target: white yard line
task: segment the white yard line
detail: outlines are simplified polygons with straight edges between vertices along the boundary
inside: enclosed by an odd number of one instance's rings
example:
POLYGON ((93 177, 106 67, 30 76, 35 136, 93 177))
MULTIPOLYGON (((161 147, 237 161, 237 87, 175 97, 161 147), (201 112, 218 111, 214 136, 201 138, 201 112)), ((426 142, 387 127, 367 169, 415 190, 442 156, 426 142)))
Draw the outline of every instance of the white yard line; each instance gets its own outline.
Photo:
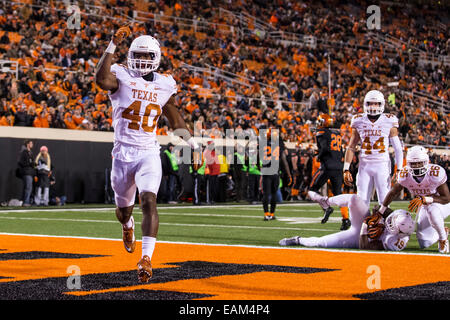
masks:
MULTIPOLYGON (((302 228, 277 227, 250 226, 228 225, 204 224, 194 224, 176 223, 172 223, 160 222, 159 225, 178 226, 192 227, 225 228, 248 229, 253 229, 286 230, 291 230, 302 231, 300 230, 309 231, 331 231, 328 229, 302 228)), ((45 221, 58 221, 71 222, 94 223, 110 223, 119 224, 118 220, 103 220, 81 219, 53 218, 47 218, 25 217, 8 217, 0 216, 0 219, 17 220, 45 221)), ((136 221, 135 224, 140 225, 141 223, 136 221)))
MULTIPOLYGON (((337 252, 341 252, 353 254, 370 254, 393 255, 405 255, 428 256, 436 256, 446 258, 450 258, 450 255, 446 255, 435 253, 415 253, 399 251, 400 252, 384 251, 376 251, 354 250, 318 248, 294 247, 266 246, 245 245, 227 244, 196 243, 192 242, 163 241, 162 241, 158 239, 158 243, 176 244, 197 245, 202 246, 239 247, 259 249, 293 250, 298 251, 314 251, 337 252)), ((10 233, 6 233, 0 232, 0 235, 22 236, 33 237, 43 237, 58 238, 79 239, 96 240, 111 241, 122 241, 122 239, 106 238, 102 238, 79 236, 60 236, 54 235, 32 234, 10 233)), ((137 242, 141 242, 141 240, 136 240, 137 242)))

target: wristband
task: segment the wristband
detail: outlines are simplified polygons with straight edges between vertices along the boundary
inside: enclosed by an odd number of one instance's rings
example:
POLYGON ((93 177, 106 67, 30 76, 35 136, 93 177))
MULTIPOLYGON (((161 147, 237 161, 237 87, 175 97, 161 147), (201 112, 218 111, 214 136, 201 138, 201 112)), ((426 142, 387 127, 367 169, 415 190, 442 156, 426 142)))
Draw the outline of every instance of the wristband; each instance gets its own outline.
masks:
POLYGON ((363 235, 367 235, 367 231, 368 227, 366 223, 363 223, 361 229, 360 233, 361 237, 363 235))
POLYGON ((104 51, 107 53, 114 54, 116 47, 116 46, 113 42, 112 40, 111 40, 106 50, 104 51))
POLYGON ((433 197, 431 197, 425 196, 424 199, 424 204, 428 205, 429 204, 433 203, 434 200, 433 197))
POLYGON ((344 173, 345 171, 349 170, 350 166, 350 163, 346 162, 345 161, 343 168, 344 173))
POLYGON ((380 209, 378 210, 381 214, 385 214, 384 213, 387 208, 388 207, 386 207, 383 205, 381 205, 380 209))
POLYGON ((191 148, 195 150, 200 148, 199 147, 199 146, 195 140, 194 137, 192 137, 188 139, 187 142, 191 148))

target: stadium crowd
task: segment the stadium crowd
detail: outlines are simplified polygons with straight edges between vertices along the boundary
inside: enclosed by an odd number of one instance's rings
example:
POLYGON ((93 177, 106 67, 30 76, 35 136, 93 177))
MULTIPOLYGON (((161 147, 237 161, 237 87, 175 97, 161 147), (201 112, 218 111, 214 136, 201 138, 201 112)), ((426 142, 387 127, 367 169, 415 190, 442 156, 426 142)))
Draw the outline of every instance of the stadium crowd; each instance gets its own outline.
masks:
MULTIPOLYGON (((413 50, 420 50, 432 54, 447 55, 449 50, 448 26, 440 22, 441 10, 425 6, 409 6, 383 5, 382 33, 397 38, 403 44, 394 49, 377 42, 366 26, 366 2, 354 0, 340 6, 336 1, 242 1, 155 1, 144 7, 139 1, 115 0, 107 2, 91 1, 100 12, 92 13, 89 8, 82 8, 80 29, 67 29, 68 14, 64 2, 33 1, 36 6, 0 1, 0 60, 13 60, 19 63, 18 78, 12 73, 0 73, 0 126, 25 126, 89 130, 112 131, 112 110, 107 94, 95 85, 93 78, 95 66, 113 32, 131 18, 135 9, 177 17, 173 23, 159 23, 155 14, 148 21, 132 23, 133 34, 152 34, 162 45, 163 57, 159 72, 171 72, 180 87, 177 102, 187 123, 195 125, 202 133, 215 137, 223 136, 226 129, 242 130, 257 135, 260 128, 276 127, 281 130, 283 139, 298 144, 314 145, 314 123, 319 113, 332 113, 344 137, 343 144, 347 143, 350 135, 349 121, 352 115, 362 111, 362 100, 366 91, 377 88, 384 92, 387 100, 387 111, 399 116, 401 138, 405 144, 449 145, 450 114, 444 109, 440 109, 426 100, 407 94, 413 92, 421 92, 448 102, 449 92, 446 81, 450 71, 446 64, 421 64, 413 50), (313 36, 318 39, 316 45, 281 44, 278 38, 257 31, 250 20, 235 20, 241 10, 273 31, 313 36), (219 25, 235 26, 226 32, 219 25), (328 73, 328 57, 331 63, 331 80, 328 73), (397 87, 386 86, 390 82, 399 82, 397 87), (186 21, 194 22, 190 28, 186 28, 186 21), (196 21, 204 27, 196 30, 196 21)), ((163 118, 159 122, 158 135, 171 135, 167 121, 163 118)), ((116 52, 117 62, 125 62, 128 46, 123 44, 116 52)))

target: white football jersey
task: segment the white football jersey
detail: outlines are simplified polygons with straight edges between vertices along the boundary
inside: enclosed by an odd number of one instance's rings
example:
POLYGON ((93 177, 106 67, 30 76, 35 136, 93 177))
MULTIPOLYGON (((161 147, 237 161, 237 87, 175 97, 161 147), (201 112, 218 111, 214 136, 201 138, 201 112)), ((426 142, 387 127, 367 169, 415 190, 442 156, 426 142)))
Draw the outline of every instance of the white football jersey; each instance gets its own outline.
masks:
POLYGON ((427 168, 428 168, 427 172, 421 181, 419 182, 408 172, 407 168, 403 168, 402 170, 398 172, 398 183, 409 190, 413 196, 419 195, 422 196, 429 196, 437 193, 436 189, 447 181, 447 177, 445 169, 438 165, 434 164, 428 164, 427 168))
POLYGON ((406 246, 409 240, 409 236, 401 234, 394 234, 390 233, 386 230, 385 229, 382 235, 381 235, 379 239, 382 243, 385 250, 394 251, 399 251, 403 250, 406 246))
POLYGON ((365 160, 372 161, 389 161, 389 135, 392 127, 398 127, 398 119, 395 115, 384 113, 374 122, 370 121, 366 113, 357 114, 352 117, 351 123, 351 127, 357 131, 361 139, 361 145, 360 160, 365 161, 365 160))
POLYGON ((108 94, 111 100, 113 111, 114 145, 112 156, 123 161, 132 161, 139 157, 143 154, 142 150, 152 150, 156 153, 159 153, 160 146, 156 138, 157 124, 159 118, 165 105, 171 96, 177 92, 176 82, 171 75, 165 75, 154 72, 154 81, 147 81, 141 77, 136 77, 130 74, 126 66, 119 64, 115 64, 111 66, 111 72, 114 73, 119 83, 119 87, 116 92, 108 94), (122 148, 125 144, 127 148, 122 148))

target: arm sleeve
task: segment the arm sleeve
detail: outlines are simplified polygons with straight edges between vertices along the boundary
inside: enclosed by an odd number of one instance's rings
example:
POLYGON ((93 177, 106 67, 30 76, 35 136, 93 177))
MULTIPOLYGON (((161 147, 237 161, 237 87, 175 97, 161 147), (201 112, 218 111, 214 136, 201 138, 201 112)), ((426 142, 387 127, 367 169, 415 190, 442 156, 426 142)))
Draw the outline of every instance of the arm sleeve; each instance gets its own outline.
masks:
POLYGON ((394 149, 395 157, 395 163, 397 167, 397 170, 400 170, 403 166, 403 154, 402 145, 398 136, 394 136, 390 138, 390 141, 394 149))

